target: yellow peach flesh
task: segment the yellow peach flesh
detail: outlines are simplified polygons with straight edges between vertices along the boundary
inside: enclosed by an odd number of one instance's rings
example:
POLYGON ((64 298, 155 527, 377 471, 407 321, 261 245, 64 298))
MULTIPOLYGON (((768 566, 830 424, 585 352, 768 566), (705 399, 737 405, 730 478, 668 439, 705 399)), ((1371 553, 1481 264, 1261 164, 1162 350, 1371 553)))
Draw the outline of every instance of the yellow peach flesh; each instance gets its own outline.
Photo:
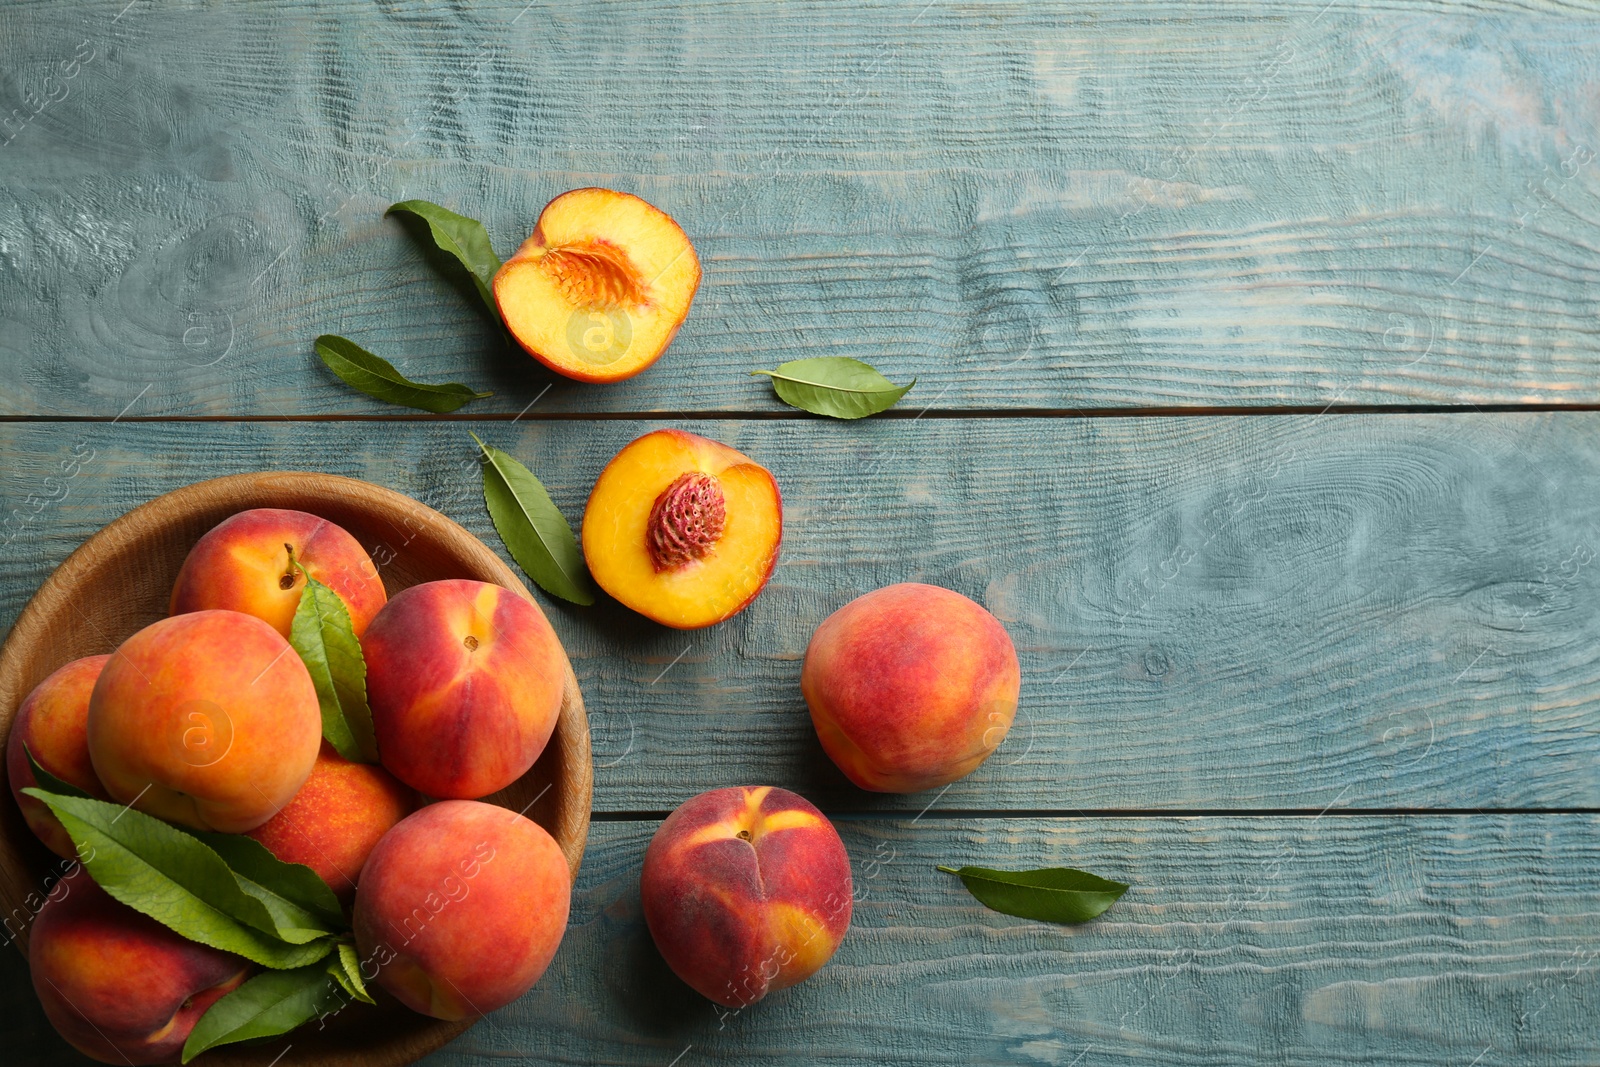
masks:
POLYGON ((547 204, 532 235, 502 267, 492 282, 496 302, 510 332, 529 353, 558 373, 584 381, 615 381, 637 374, 656 360, 672 339, 688 311, 700 281, 700 264, 686 235, 669 216, 634 195, 590 187, 569 192, 547 204))
POLYGON ((723 620, 744 607, 763 588, 775 565, 781 534, 781 498, 771 474, 732 448, 683 431, 663 430, 642 437, 625 448, 603 472, 592 493, 584 515, 582 537, 585 556, 595 580, 622 603, 661 623, 678 628, 698 628, 723 620), (702 557, 659 570, 648 549, 650 519, 657 499, 686 472, 697 472, 714 478, 723 496, 725 513, 720 536, 702 557))

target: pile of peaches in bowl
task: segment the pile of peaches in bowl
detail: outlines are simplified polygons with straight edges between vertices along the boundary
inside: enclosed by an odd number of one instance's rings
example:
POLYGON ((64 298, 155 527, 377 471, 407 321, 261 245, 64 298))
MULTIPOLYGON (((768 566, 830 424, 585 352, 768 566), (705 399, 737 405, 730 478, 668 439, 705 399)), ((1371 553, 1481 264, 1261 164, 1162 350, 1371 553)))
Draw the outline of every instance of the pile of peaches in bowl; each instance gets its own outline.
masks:
MULTIPOLYGON (((388 597, 367 550, 339 525, 302 511, 258 508, 237 513, 197 539, 177 575, 168 616, 137 631, 110 654, 72 661, 51 674, 21 702, 7 744, 7 776, 30 829, 73 867, 33 920, 28 949, 35 987, 50 1019, 72 1045, 108 1063, 168 1063, 221 1043, 285 1032, 229 1023, 258 984, 324 966, 350 999, 386 999, 440 1020, 470 1020, 513 1001, 534 985, 554 957, 567 921, 576 856, 530 818, 482 799, 526 775, 556 729, 571 671, 556 635, 535 604, 500 586, 467 579, 430 580, 388 597), (270 952, 219 919, 152 904, 140 849, 171 858, 174 837, 200 843, 273 918, 270 952), (296 930, 293 906, 331 917, 324 929, 296 930)), ((797 793, 769 785, 715 789, 686 801, 660 826, 644 857, 640 883, 644 917, 664 960, 690 987, 736 1010, 819 971, 845 938, 854 898, 848 853, 830 820, 797 793)), ((1021 676, 1016 653, 1001 623, 969 598, 934 585, 898 584, 864 594, 833 612, 814 631, 797 681, 823 748, 857 787, 895 793, 937 788, 974 770, 1003 740, 1015 714, 1021 676)), ((624 605, 677 629, 710 626, 749 606, 774 572, 783 525, 779 488, 768 470, 729 446, 679 430, 656 430, 627 445, 601 472, 585 509, 580 543, 594 581, 624 605)), ((162 876, 203 898, 203 878, 166 859, 162 876)))
POLYGON ((389 599, 368 552, 340 526, 300 510, 254 509, 235 514, 198 539, 177 575, 168 616, 132 634, 112 653, 73 660, 46 677, 19 706, 6 747, 7 778, 27 824, 51 851, 73 862, 32 923, 28 946, 33 983, 49 1019, 72 1045, 106 1063, 174 1062, 206 1011, 266 968, 313 967, 317 950, 354 954, 355 972, 413 1010, 445 1021, 473 1018, 518 998, 546 969, 564 933, 572 883, 567 858, 549 831, 517 812, 479 800, 521 779, 543 752, 561 712, 568 667, 555 633, 536 605, 502 586, 462 578, 416 584, 389 599), (188 856, 173 862, 164 825, 204 843, 251 879, 274 920, 310 913, 301 937, 280 924, 263 931, 170 899, 168 882, 211 904, 219 893, 188 856), (352 695, 330 701, 318 686, 337 673, 303 651, 307 588, 336 597, 341 626, 359 645, 370 717, 357 716, 352 695), (295 894, 290 864, 315 873, 312 892, 295 894))

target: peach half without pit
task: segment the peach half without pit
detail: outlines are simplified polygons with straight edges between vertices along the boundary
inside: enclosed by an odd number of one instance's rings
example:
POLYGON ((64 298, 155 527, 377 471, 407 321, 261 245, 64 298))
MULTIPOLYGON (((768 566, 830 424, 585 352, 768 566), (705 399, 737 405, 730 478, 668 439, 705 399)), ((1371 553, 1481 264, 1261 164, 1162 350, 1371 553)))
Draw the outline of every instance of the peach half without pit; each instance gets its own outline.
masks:
POLYGON ((582 522, 582 547, 592 576, 605 591, 628 607, 664 625, 682 629, 701 628, 722 621, 746 607, 766 584, 776 565, 782 531, 782 500, 772 473, 730 447, 691 433, 666 428, 644 435, 623 448, 603 470, 589 498, 582 522))
POLYGON ((556 373, 585 382, 610 382, 633 377, 655 362, 670 342, 688 313, 702 276, 699 261, 686 234, 668 215, 634 195, 598 188, 582 188, 558 196, 544 208, 531 235, 495 275, 491 288, 508 331, 529 354, 556 373))
POLYGON ((173 589, 169 613, 173 615, 207 609, 235 610, 261 618, 288 638, 306 580, 296 565, 341 596, 349 612, 357 637, 387 600, 385 590, 373 561, 355 538, 341 527, 318 516, 296 510, 263 508, 239 512, 201 536, 184 561, 173 589))
POLYGON ((802 797, 778 787, 724 787, 687 800, 664 821, 647 847, 641 877, 641 902, 649 930, 665 961, 680 978, 707 998, 731 1008, 742 1008, 811 976, 831 958, 849 927, 853 901, 849 857, 837 832, 825 816, 802 797))

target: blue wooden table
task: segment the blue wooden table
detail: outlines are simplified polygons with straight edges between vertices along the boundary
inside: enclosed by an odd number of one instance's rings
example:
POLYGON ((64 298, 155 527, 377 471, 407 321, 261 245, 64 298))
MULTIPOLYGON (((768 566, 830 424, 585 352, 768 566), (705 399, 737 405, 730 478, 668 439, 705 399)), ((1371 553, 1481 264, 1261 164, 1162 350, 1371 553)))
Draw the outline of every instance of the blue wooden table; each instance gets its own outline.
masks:
MULTIPOLYGON (((1600 1050, 1600 136, 1600 9, 1562 0, 1033 3, 969 0, 826 2, 157 4, 151 0, 11 0, 0 27, 0 626, 79 542, 133 505, 202 477, 252 469, 319 469, 362 477, 420 498, 500 547, 481 503, 469 429, 530 465, 573 521, 608 456, 646 429, 679 425, 733 444, 776 472, 787 504, 784 552, 773 582, 745 613, 705 632, 666 631, 607 601, 587 610, 543 599, 570 653, 594 724, 594 823, 562 952, 537 988, 426 1061, 436 1067, 532 1062, 642 1064, 1597 1064, 1600 1050), (852 856, 860 899, 849 938, 817 978, 726 1020, 668 973, 644 930, 636 884, 643 848, 666 811, 702 789, 751 782, 794 787, 834 816, 852 856), (706 276, 690 318, 661 363, 631 382, 591 387, 551 378, 517 350, 385 206, 420 196, 482 219, 507 255, 551 196, 584 184, 632 190, 676 216, 697 245, 706 276), (1025 671, 1019 724, 993 760, 939 795, 873 796, 852 788, 819 750, 797 688, 799 661, 814 625, 851 596, 902 579, 946 584, 986 604, 1013 634, 1025 671), (1105 917, 1081 928, 1047 926, 986 912, 934 864, 1082 867, 1133 885, 1105 917), (855 356, 916 387, 894 412, 859 423, 826 422, 781 406, 751 370, 822 353, 855 356), (315 360, 312 337, 345 334, 418 377, 494 391, 454 417, 409 415, 350 392, 315 360)), ((6 1063, 79 1063, 42 1020, 16 953, 3 954, 0 1041, 6 1063)))

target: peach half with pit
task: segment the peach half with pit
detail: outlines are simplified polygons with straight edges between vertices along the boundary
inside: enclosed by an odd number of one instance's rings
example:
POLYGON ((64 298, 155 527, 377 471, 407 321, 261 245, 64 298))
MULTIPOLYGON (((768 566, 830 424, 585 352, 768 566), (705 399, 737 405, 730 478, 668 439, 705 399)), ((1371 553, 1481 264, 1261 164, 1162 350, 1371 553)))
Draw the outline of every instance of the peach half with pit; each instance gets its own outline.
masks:
POLYGON ((827 818, 803 797, 778 787, 717 788, 686 801, 661 824, 646 851, 641 878, 641 900, 648 928, 665 961, 680 978, 707 998, 731 1008, 742 1008, 813 975, 832 957, 849 927, 853 898, 849 857, 838 834, 827 818))
POLYGON ((363 638, 369 700, 381 762, 398 779, 432 798, 476 799, 506 787, 526 773, 545 748, 558 720, 565 684, 565 658, 556 635, 540 610, 523 596, 495 585, 462 578, 424 583, 400 592, 376 617, 363 638))
POLYGON ((322 718, 316 691, 306 666, 281 634, 261 618, 235 611, 205 610, 172 616, 147 626, 126 640, 105 664, 91 694, 87 723, 87 743, 94 770, 111 798, 167 821, 198 829, 243 833, 263 824, 293 798, 310 774, 321 745, 322 718))
POLYGON ((807 648, 800 684, 822 747, 850 780, 861 788, 883 792, 912 792, 942 786, 969 774, 1003 741, 1013 721, 1020 689, 1020 665, 1010 637, 993 615, 973 601, 951 590, 919 583, 899 583, 868 593, 839 608, 817 628, 807 648))
POLYGON ((477 801, 449 800, 428 805, 400 822, 381 839, 362 871, 352 917, 356 944, 365 968, 376 968, 378 983, 413 1010, 445 1020, 473 1019, 512 1002, 533 986, 551 963, 564 933, 571 899, 571 872, 558 844, 541 826, 513 811, 477 801))
POLYGON ((610 382, 632 377, 653 364, 669 344, 688 313, 702 276, 698 258, 686 234, 667 214, 632 194, 597 188, 582 188, 559 195, 543 209, 531 235, 493 277, 492 291, 508 331, 529 354, 555 372, 582 382, 610 382))
POLYGON ((731 447, 686 431, 665 428, 642 436, 622 449, 602 472, 588 500, 582 523, 582 546, 594 580, 620 603, 662 624, 681 629, 705 628, 744 609, 767 583, 776 565, 782 533, 782 501, 772 473, 731 447))
POLYGON ((6 775, 17 803, 29 827, 55 854, 71 860, 77 855, 73 842, 58 819, 42 801, 21 791, 38 785, 28 758, 29 754, 45 772, 100 799, 109 799, 92 766, 87 743, 87 720, 91 693, 109 656, 99 655, 71 661, 49 675, 25 697, 13 721, 6 749, 6 775))
POLYGON ((251 966, 243 958, 185 939, 162 924, 111 898, 81 869, 54 885, 31 930, 28 951, 33 984, 47 1017, 65 1040, 86 1055, 108 1064, 131 1065, 174 1063, 195 1024, 214 1002, 245 981, 251 966))
POLYGON ((262 508, 237 513, 210 530, 195 543, 181 567, 170 599, 170 615, 214 608, 237 611, 260 617, 288 638, 306 580, 299 567, 338 594, 347 607, 357 637, 387 600, 376 566, 357 540, 343 528, 318 516, 297 510, 262 508))

